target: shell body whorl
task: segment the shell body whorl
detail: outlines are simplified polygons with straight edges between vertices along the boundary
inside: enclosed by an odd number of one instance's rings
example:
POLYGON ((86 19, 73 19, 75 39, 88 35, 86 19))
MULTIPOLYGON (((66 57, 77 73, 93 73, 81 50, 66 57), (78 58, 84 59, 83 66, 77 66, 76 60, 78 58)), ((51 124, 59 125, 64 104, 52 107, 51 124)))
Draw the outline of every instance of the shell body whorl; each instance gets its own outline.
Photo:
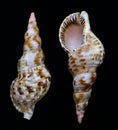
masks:
POLYGON ((10 96, 14 106, 18 111, 24 114, 24 118, 30 120, 33 115, 34 111, 35 105, 38 101, 42 99, 48 91, 50 86, 51 81, 51 76, 49 71, 45 65, 44 63, 44 59, 45 59, 43 51, 41 47, 41 39, 39 35, 39 31, 37 26, 36 21, 34 14, 35 13, 31 13, 31 16, 30 16, 27 30, 25 34, 25 40, 23 48, 23 54, 19 60, 18 61, 17 70, 18 68, 18 73, 17 77, 12 83, 10 87, 10 96))
POLYGON ((82 118, 84 117, 85 109, 87 107, 90 96, 91 96, 92 88, 91 88, 94 83, 96 79, 97 73, 96 73, 98 66, 100 66, 102 64, 104 57, 104 53, 105 53, 103 45, 101 42, 95 35, 91 30, 89 21, 89 17, 86 11, 82 11, 81 13, 79 12, 71 14, 64 19, 60 27, 59 32, 59 40, 63 49, 67 52, 69 58, 68 62, 68 66, 69 70, 73 77, 73 87, 74 91, 73 94, 73 98, 75 102, 76 106, 76 112, 79 124, 80 123, 82 122, 82 118))

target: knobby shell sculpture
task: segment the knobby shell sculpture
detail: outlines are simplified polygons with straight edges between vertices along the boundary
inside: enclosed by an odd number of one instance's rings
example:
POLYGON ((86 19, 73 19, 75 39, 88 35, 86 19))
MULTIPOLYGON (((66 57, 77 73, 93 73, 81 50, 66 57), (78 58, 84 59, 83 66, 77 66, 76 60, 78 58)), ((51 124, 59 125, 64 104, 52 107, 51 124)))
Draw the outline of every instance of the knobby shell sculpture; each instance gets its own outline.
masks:
POLYGON ((34 12, 32 12, 29 19, 27 30, 25 34, 25 40, 23 48, 23 54, 19 60, 18 63, 17 70, 18 68, 18 73, 17 77, 12 83, 10 87, 10 96, 14 106, 18 111, 24 114, 24 118, 30 120, 33 115, 34 111, 35 105, 39 100, 41 100, 48 91, 50 86, 51 81, 51 76, 48 69, 47 68, 44 63, 45 56, 41 47, 41 39, 39 35, 39 30, 37 26, 36 20, 34 12))
POLYGON ((69 70, 73 77, 73 87, 74 91, 73 93, 73 97, 76 107, 76 111, 78 122, 81 123, 84 116, 85 110, 86 106, 87 107, 89 100, 91 96, 92 88, 92 86, 96 79, 96 73, 98 66, 99 66, 103 63, 104 55, 104 48, 102 43, 101 42, 95 35, 91 30, 89 21, 89 17, 86 11, 85 11, 80 12, 82 13, 78 12, 71 14, 65 18, 60 26, 59 33, 59 40, 63 49, 67 52, 69 58, 69 62, 68 64, 69 70))

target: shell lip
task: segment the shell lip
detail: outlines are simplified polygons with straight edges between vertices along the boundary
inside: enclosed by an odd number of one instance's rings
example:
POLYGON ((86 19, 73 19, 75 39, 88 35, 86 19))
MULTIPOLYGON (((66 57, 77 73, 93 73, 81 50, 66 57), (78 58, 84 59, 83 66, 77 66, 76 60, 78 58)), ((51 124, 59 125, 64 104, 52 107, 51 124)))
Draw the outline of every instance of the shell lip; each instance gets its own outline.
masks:
MULTIPOLYGON (((83 12, 79 12, 73 13, 67 16, 62 22, 59 29, 59 40, 61 44, 62 48, 64 48, 65 51, 69 52, 73 52, 79 49, 81 47, 76 48, 72 50, 69 49, 65 44, 65 38, 64 34, 67 29, 70 25, 75 24, 78 26, 82 26, 81 25, 83 26, 83 30, 82 35, 84 40, 85 33, 84 35, 84 30, 86 19, 87 14, 86 11, 81 11, 83 12)), ((83 41, 81 44, 82 46, 83 41)))

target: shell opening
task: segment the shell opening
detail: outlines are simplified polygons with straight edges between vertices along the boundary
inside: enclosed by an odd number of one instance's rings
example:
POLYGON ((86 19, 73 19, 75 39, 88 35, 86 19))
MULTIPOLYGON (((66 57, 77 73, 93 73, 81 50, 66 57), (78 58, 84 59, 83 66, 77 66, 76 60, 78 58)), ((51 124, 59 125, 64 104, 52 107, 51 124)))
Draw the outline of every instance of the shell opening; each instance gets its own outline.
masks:
POLYGON ((84 19, 80 17, 80 13, 74 13, 66 17, 64 21, 63 21, 61 25, 59 34, 60 40, 61 43, 64 48, 69 51, 73 51, 78 49, 81 45, 83 42, 83 35, 84 23, 84 19))

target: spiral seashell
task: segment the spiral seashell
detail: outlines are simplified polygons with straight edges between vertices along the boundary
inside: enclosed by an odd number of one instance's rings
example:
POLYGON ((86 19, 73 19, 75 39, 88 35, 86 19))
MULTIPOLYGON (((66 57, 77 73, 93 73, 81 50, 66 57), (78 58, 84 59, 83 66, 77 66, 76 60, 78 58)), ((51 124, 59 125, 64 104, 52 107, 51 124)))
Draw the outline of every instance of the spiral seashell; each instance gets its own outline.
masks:
POLYGON ((18 61, 17 70, 18 68, 18 73, 17 77, 12 83, 10 87, 10 96, 14 106, 18 111, 24 114, 24 118, 30 120, 34 112, 35 104, 44 97, 44 95, 48 92, 50 85, 51 81, 51 76, 48 69, 46 67, 44 63, 45 56, 41 47, 41 39, 39 35, 39 30, 37 26, 36 20, 34 12, 32 12, 29 19, 27 30, 25 34, 25 40, 23 48, 23 54, 19 60, 18 61))
POLYGON ((92 86, 94 83, 96 79, 96 73, 98 66, 100 66, 103 62, 105 52, 104 49, 103 45, 101 42, 95 35, 91 30, 89 21, 89 17, 86 11, 85 11, 80 12, 82 13, 78 12, 71 14, 65 18, 60 26, 59 33, 59 40, 63 49, 67 52, 69 58, 69 62, 68 64, 69 70, 73 77, 73 87, 74 91, 73 93, 73 97, 76 107, 76 111, 78 122, 81 123, 84 116, 85 110, 88 104, 89 98, 90 100, 92 90, 92 86))

